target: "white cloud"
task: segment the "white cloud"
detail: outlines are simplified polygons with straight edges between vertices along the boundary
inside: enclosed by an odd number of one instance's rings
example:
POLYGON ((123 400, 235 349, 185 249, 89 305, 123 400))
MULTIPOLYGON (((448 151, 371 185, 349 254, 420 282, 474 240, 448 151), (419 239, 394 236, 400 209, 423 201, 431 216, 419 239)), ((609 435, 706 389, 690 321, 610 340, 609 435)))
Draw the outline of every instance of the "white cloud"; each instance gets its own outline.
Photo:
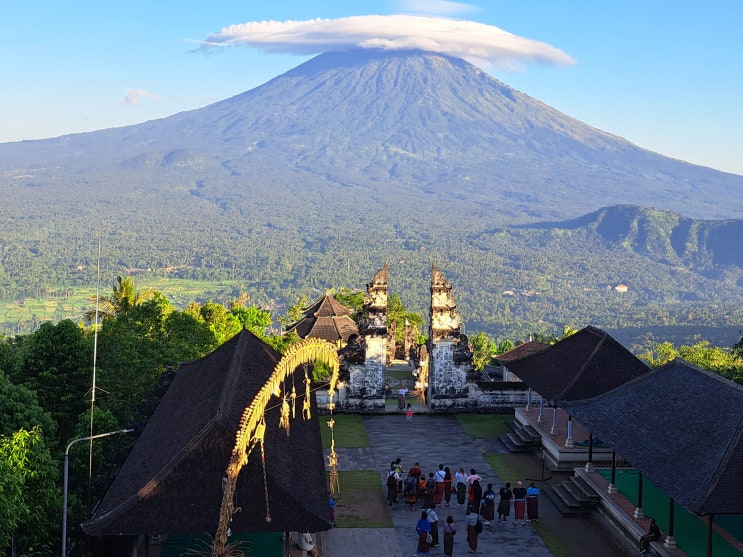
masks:
POLYGON ((117 101, 119 104, 135 105, 138 103, 139 99, 146 98, 154 100, 159 100, 159 95, 152 93, 150 93, 142 89, 127 89, 125 96, 117 101))
POLYGON ((326 19, 249 22, 224 28, 220 32, 209 35, 202 45, 203 50, 229 46, 247 46, 268 52, 307 55, 357 48, 370 48, 396 50, 414 48, 462 58, 479 63, 484 63, 500 69, 517 69, 528 63, 539 63, 562 66, 576 63, 568 54, 548 44, 514 35, 494 26, 466 20, 410 15, 369 15, 332 19, 326 19))

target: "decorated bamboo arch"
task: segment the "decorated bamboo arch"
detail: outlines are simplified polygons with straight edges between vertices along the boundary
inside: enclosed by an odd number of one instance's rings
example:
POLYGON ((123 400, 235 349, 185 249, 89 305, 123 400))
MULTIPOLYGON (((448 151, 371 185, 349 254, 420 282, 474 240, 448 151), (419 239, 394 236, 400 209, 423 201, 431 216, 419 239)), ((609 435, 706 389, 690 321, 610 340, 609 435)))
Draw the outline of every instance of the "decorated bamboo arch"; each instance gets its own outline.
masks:
MULTIPOLYGON (((272 396, 280 396, 283 382, 300 365, 316 362, 320 362, 330 367, 331 375, 328 393, 328 410, 332 413, 335 406, 333 401, 339 370, 336 346, 324 340, 315 338, 307 338, 292 344, 277 364, 272 374, 250 404, 244 411, 240 420, 235 443, 223 481, 223 495, 220 511, 218 527, 214 537, 211 555, 215 557, 225 557, 228 532, 233 515, 240 510, 234 506, 234 495, 240 470, 247 464, 250 453, 260 443, 262 452, 265 433, 265 411, 272 396)), ((280 421, 280 425, 286 429, 289 435, 289 400, 294 404, 297 395, 293 388, 289 398, 284 392, 280 421)), ((305 394, 302 414, 305 420, 310 419, 310 379, 305 375, 305 394)), ((267 502, 266 522, 271 520, 267 502)), ((331 463, 334 457, 334 442, 331 446, 331 463)))

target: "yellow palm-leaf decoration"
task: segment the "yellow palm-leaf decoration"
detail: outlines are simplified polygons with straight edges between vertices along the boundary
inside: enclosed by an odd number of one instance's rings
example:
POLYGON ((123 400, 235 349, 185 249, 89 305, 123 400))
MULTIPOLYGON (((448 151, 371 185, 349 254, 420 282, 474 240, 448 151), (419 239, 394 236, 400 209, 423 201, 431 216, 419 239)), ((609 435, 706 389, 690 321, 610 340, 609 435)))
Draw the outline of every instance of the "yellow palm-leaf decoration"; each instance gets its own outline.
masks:
MULTIPOLYGON (((268 404, 274 393, 280 393, 282 382, 300 365, 316 362, 324 363, 332 371, 328 390, 329 404, 328 408, 332 413, 336 384, 338 379, 339 365, 336 346, 322 339, 308 338, 299 341, 291 345, 276 366, 272 374, 250 404, 243 412, 236 434, 235 444, 223 480, 223 495, 220 511, 218 527, 213 540, 211 557, 226 557, 227 533, 232 517, 235 513, 234 496, 239 472, 248 461, 252 449, 262 440, 265 433, 265 424, 260 428, 268 404)), ((305 373, 305 419, 309 419, 310 380, 305 373)), ((288 421, 289 407, 287 400, 282 398, 282 421, 285 407, 288 421)), ((270 516, 268 507, 266 511, 267 520, 270 516)))

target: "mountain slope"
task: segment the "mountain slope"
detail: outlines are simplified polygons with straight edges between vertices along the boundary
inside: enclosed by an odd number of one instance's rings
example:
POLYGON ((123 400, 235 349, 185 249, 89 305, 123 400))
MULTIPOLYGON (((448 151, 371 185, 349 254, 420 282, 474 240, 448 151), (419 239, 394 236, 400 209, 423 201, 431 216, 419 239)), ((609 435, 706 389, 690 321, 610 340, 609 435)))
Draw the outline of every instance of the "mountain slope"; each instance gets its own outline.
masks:
POLYGON ((173 186, 166 173, 175 169, 167 159, 180 158, 179 172, 189 171, 194 184, 201 179, 200 199, 218 200, 228 193, 249 199, 254 187, 258 193, 300 185, 293 194, 308 194, 307 202, 326 202, 323 196, 312 195, 318 190, 330 195, 349 194, 379 210, 390 209, 389 196, 401 195, 435 204, 447 203, 461 211, 506 222, 569 217, 607 205, 625 203, 659 207, 701 218, 731 217, 743 211, 743 196, 732 195, 743 188, 743 178, 663 157, 573 119, 509 87, 462 60, 417 52, 352 51, 323 54, 251 91, 201 109, 134 126, 44 140, 0 145, 0 169, 54 166, 55 179, 69 172, 89 174, 116 173, 123 165, 132 183, 144 180, 166 192, 173 186), (235 178, 250 176, 243 184, 235 178))

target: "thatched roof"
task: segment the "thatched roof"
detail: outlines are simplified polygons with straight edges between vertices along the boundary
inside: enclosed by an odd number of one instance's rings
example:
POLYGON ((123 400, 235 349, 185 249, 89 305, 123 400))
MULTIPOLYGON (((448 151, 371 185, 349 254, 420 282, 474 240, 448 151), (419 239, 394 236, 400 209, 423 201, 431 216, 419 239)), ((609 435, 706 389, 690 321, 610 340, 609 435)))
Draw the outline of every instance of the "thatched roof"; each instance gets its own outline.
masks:
POLYGON ((678 359, 594 398, 562 403, 562 407, 625 458, 640 472, 686 509, 699 514, 743 514, 743 441, 743 387, 678 359))
MULTIPOLYGON (((180 366, 174 379, 94 515, 82 528, 91 535, 178 534, 215 533, 222 496, 222 481, 233 447, 241 415, 273 372, 280 355, 245 329, 205 358, 180 366)), ((275 398, 276 405, 266 411, 265 459, 271 523, 266 522, 266 505, 260 449, 256 447, 239 476, 234 503, 245 510, 235 515, 231 527, 233 532, 284 531, 323 531, 330 528, 325 468, 315 397, 312 395, 312 418, 306 422, 302 417, 303 374, 296 370, 294 381, 298 393, 296 419, 291 420, 291 436, 278 427, 281 400, 275 398)), ((291 393, 292 382, 289 378, 284 389, 291 393)))
POLYGON ((592 326, 588 326, 542 351, 507 363, 507 368, 546 400, 560 401, 589 398, 610 390, 647 372, 649 367, 641 361, 605 332, 592 326))
POLYGON ((309 307, 302 310, 303 317, 298 321, 286 327, 286 332, 295 331, 300 338, 319 338, 334 343, 340 340, 347 342, 350 336, 359 333, 356 323, 350 317, 352 310, 342 305, 330 295, 325 295, 309 307))

